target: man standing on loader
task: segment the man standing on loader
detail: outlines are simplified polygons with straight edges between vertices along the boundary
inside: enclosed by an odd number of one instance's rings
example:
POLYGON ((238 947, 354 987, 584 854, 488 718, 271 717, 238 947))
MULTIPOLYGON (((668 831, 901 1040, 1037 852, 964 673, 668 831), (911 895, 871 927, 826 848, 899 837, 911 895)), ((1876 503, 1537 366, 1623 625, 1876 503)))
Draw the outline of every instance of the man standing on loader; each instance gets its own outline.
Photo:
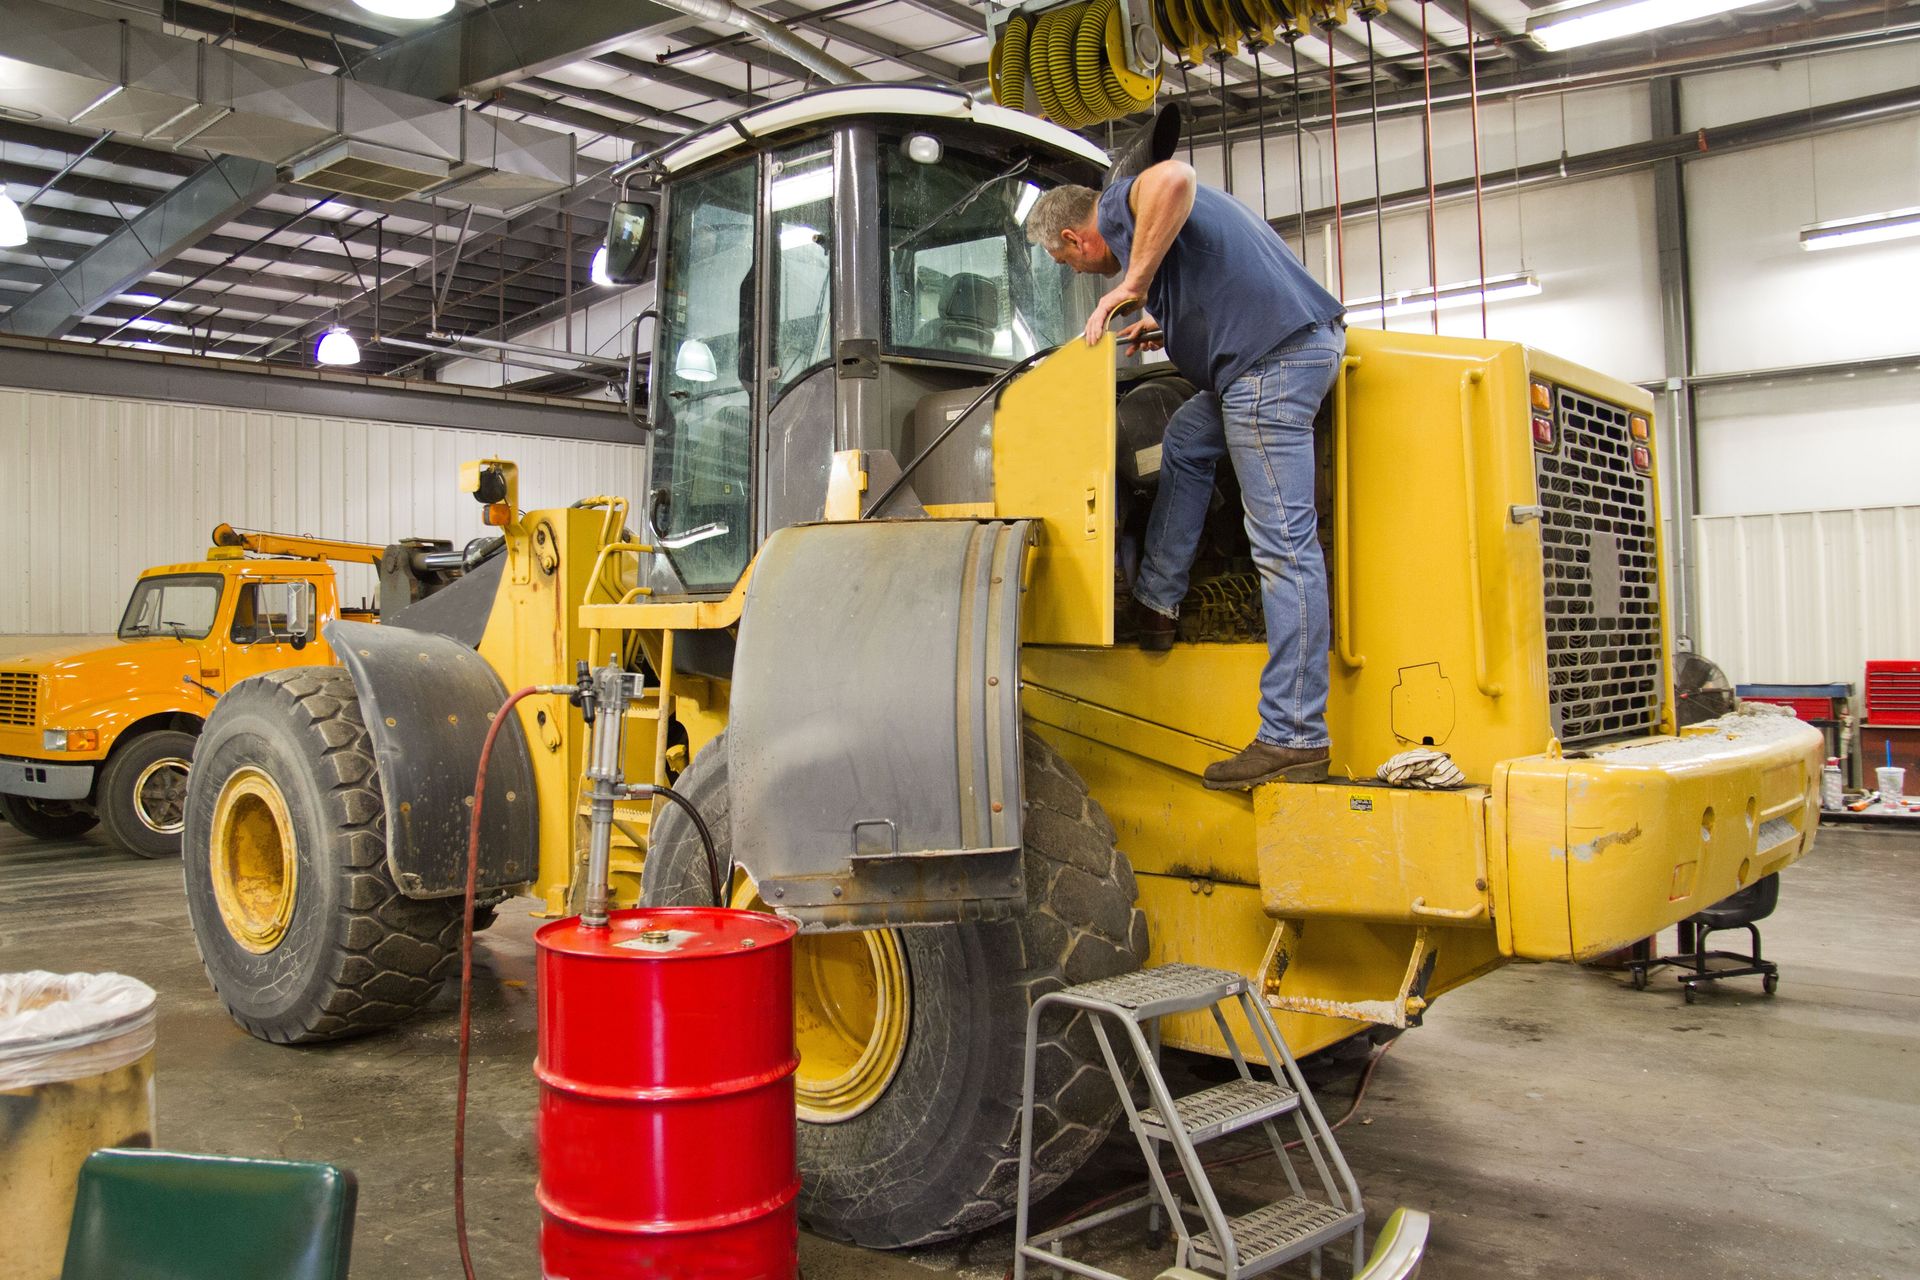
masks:
POLYGON ((1028 238, 1077 273, 1122 276, 1097 304, 1084 329, 1089 346, 1100 339, 1112 317, 1145 305, 1144 317, 1121 332, 1130 352, 1164 347, 1175 366, 1201 389, 1173 415, 1164 435, 1159 481, 1131 599, 1143 649, 1170 649, 1221 456, 1230 456, 1242 489, 1246 528, 1259 574, 1269 652, 1260 680, 1260 733, 1240 754, 1207 767, 1204 783, 1213 790, 1245 789, 1269 781, 1321 782, 1328 773, 1328 589, 1314 499, 1313 418, 1340 370, 1345 348, 1344 307, 1313 280, 1274 230, 1231 196, 1199 185, 1190 165, 1168 158, 1099 192, 1083 186, 1059 186, 1038 199, 1026 223, 1028 238))

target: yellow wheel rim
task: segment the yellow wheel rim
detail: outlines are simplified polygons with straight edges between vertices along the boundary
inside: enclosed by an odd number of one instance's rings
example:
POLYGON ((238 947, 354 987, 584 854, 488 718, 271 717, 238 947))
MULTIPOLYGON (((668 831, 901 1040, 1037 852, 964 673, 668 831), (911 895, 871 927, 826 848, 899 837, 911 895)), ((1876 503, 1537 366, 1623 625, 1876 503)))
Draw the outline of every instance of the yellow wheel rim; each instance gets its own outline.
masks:
MULTIPOLYGON (((795 1076, 798 1114, 802 1120, 818 1124, 840 1123, 860 1115, 882 1097, 903 1060, 912 1008, 903 948, 897 930, 802 934, 794 942, 795 1033, 801 1062, 795 1076)), ((767 911, 750 882, 743 881, 735 891, 734 906, 767 911)))
POLYGON ((226 779, 215 805, 210 845, 210 867, 214 896, 224 924, 237 943, 257 955, 272 951, 284 938, 292 917, 296 890, 297 846, 284 798, 274 780, 256 768, 242 768, 226 779))

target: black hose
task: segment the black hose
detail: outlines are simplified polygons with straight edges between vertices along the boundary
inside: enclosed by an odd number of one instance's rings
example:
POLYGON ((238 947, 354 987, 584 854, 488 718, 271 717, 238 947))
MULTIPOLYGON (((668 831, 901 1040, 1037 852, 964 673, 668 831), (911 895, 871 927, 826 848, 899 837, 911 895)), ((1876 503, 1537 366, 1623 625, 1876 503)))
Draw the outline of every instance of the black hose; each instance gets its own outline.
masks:
POLYGON ((963 410, 951 418, 945 428, 907 464, 900 474, 862 513, 861 519, 872 519, 895 494, 924 460, 940 445, 983 403, 997 390, 1013 378, 1058 349, 1058 345, 1036 351, 1018 362, 999 375, 963 410))
POLYGON ((708 866, 711 896, 715 907, 724 907, 728 904, 723 896, 723 884, 731 880, 732 867, 729 863, 726 876, 722 877, 720 860, 711 830, 697 808, 688 798, 666 786, 653 786, 652 793, 678 806, 687 814, 702 842, 708 866))

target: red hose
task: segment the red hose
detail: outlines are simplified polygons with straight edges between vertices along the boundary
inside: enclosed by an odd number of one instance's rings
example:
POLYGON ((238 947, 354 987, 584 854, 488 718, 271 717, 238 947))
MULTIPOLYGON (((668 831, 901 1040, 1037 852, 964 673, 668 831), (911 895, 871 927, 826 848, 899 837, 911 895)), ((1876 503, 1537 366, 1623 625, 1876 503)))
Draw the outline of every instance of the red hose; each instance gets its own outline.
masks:
POLYGON ((464 1146, 467 1105, 471 1030, 471 993, 474 908, 483 798, 490 758, 497 736, 514 707, 523 699, 542 691, 540 686, 527 686, 513 693, 494 716, 482 744, 475 776, 464 886, 458 1045, 458 1074, 454 1144, 454 1214, 460 1256, 465 1280, 475 1280, 467 1232, 464 1193, 464 1146))

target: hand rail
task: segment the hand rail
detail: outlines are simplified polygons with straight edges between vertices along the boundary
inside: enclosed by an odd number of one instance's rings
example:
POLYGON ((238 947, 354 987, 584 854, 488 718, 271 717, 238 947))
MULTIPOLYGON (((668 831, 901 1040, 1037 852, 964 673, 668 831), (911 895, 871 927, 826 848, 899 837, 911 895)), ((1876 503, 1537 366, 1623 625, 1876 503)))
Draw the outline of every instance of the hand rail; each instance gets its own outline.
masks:
POLYGON ((1410 905, 1409 910, 1412 916, 1453 921, 1468 921, 1478 918, 1487 910, 1484 901, 1463 909, 1440 908, 1427 905, 1423 897, 1416 897, 1410 905))
POLYGON ((1343 359, 1334 387, 1335 509, 1334 566, 1337 635, 1336 650, 1341 660, 1350 670, 1360 670, 1366 665, 1367 657, 1354 651, 1351 615, 1351 507, 1349 457, 1349 401, 1347 382, 1348 374, 1361 364, 1360 357, 1348 356, 1343 359))
POLYGON ((1470 615, 1477 685, 1481 693, 1490 698, 1500 698, 1504 687, 1490 680, 1483 600, 1481 559, 1479 547, 1477 489, 1473 441, 1473 390, 1484 381, 1485 369, 1476 368, 1463 373, 1460 383, 1460 402, 1465 492, 1465 522, 1471 597, 1470 615))

